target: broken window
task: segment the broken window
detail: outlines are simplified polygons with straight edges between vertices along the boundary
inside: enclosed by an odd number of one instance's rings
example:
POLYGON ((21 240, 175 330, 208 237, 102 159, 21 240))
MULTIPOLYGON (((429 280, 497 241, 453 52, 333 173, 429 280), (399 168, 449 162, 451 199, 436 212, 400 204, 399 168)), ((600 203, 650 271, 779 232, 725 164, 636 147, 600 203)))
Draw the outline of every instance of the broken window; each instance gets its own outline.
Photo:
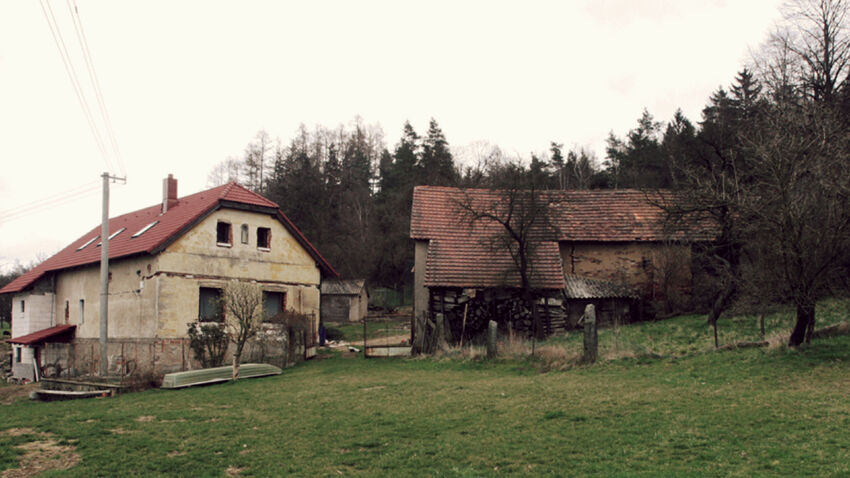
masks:
POLYGON ((222 294, 221 289, 202 287, 199 290, 199 322, 222 322, 223 320, 221 297, 222 294))
POLYGON ((270 228, 258 227, 257 230, 257 247, 263 249, 270 249, 271 233, 270 228))
POLYGON ((230 245, 232 241, 231 228, 231 224, 226 222, 219 221, 217 224, 217 243, 223 245, 230 245))
POLYGON ((265 317, 266 321, 286 309, 286 292, 279 292, 263 291, 263 298, 265 317))
POLYGON ((249 228, 247 224, 242 224, 241 229, 241 243, 246 244, 250 243, 249 242, 249 228))

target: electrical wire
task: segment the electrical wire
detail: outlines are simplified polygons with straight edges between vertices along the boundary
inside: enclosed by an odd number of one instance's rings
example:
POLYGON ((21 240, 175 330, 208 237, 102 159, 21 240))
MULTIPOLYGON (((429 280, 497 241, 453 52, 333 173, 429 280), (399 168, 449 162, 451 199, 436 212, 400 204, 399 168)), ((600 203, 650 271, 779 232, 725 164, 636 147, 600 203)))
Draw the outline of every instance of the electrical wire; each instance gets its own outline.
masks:
POLYGON ((0 211, 0 223, 5 223, 23 216, 32 214, 46 209, 60 206, 84 197, 91 196, 100 189, 99 181, 94 181, 60 193, 25 204, 15 208, 0 211))
POLYGON ((83 57, 85 62, 91 83, 94 91, 101 117, 106 128, 107 136, 111 144, 113 153, 122 176, 126 176, 126 172, 116 138, 110 117, 103 98, 102 91, 87 41, 82 23, 76 3, 76 0, 73 1, 73 7, 71 0, 66 0, 67 5, 73 22, 78 42, 83 53, 83 57))
POLYGON ((108 168, 114 171, 114 167, 106 152, 106 148, 97 127, 81 86, 69 54, 50 5, 49 0, 40 0, 41 8, 49 27, 57 48, 58 49, 67 73, 74 89, 76 95, 98 147, 108 168))

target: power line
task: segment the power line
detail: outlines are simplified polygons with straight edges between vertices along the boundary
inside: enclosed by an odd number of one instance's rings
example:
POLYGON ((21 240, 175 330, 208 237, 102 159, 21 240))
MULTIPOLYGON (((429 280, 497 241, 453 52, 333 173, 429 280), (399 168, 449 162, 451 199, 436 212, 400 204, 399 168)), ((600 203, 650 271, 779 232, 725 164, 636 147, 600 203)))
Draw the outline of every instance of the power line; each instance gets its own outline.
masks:
POLYGON ((83 53, 83 56, 95 94, 101 116, 106 127, 108 137, 110 141, 115 158, 121 171, 122 175, 126 175, 125 169, 113 128, 111 120, 103 98, 102 91, 87 41, 77 5, 75 0, 72 7, 71 0, 65 0, 73 22, 77 39, 83 53))
POLYGON ((87 183, 69 190, 28 203, 15 208, 0 211, 0 223, 5 223, 25 215, 29 215, 50 208, 57 207, 87 196, 93 195, 100 187, 97 181, 87 183))
POLYGON ((59 52, 68 75, 73 87, 79 103, 83 111, 101 154, 109 169, 114 169, 108 155, 102 138, 98 130, 89 106, 83 92, 69 54, 50 5, 49 0, 40 0, 40 4, 44 15, 47 21, 56 46, 59 52))

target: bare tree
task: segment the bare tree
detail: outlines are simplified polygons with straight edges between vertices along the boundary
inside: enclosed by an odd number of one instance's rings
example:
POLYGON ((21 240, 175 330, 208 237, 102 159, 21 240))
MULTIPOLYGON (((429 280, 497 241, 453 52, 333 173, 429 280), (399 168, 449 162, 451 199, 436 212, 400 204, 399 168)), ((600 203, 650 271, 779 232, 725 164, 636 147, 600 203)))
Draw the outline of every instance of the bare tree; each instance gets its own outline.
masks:
POLYGON ((504 164, 501 188, 493 190, 493 194, 479 195, 464 191, 463 196, 454 203, 460 218, 474 230, 480 224, 482 233, 480 240, 495 254, 504 254, 510 257, 513 266, 505 272, 505 277, 518 276, 522 297, 532 314, 533 334, 538 338, 543 332, 534 294, 539 288, 536 266, 538 251, 543 243, 557 241, 558 230, 552 209, 560 203, 558 195, 539 189, 539 180, 519 162, 511 162, 504 164))
POLYGON ((232 281, 225 286, 222 296, 223 306, 226 310, 225 325, 235 348, 233 354, 233 380, 237 380, 239 373, 239 365, 246 342, 256 335, 262 321, 263 313, 263 296, 261 288, 256 284, 236 281, 232 281))
POLYGON ((243 165, 239 159, 234 157, 229 157, 216 165, 209 173, 207 179, 207 186, 210 187, 220 186, 229 182, 239 182, 243 180, 243 165))
POLYGON ((273 141, 265 130, 259 130, 255 136, 254 140, 246 148, 244 153, 245 157, 244 166, 248 189, 263 193, 266 184, 266 171, 272 166, 271 156, 274 149, 273 141))
POLYGON ((844 0, 795 0, 785 5, 782 12, 784 21, 776 30, 754 60, 763 80, 777 96, 787 96, 793 88, 810 99, 820 102, 832 103, 841 89, 846 85, 850 66, 850 32, 848 22, 848 2, 844 0))
POLYGON ((800 105, 779 105, 764 119, 765 123, 749 138, 752 154, 749 160, 754 163, 755 180, 748 189, 741 211, 747 225, 746 235, 749 239, 745 250, 748 260, 756 266, 748 269, 753 277, 746 278, 776 289, 780 299, 791 302, 796 308, 797 320, 788 344, 794 346, 810 341, 815 323, 816 301, 840 283, 850 259, 850 179, 846 172, 850 150, 850 130, 830 106, 807 101, 800 105))

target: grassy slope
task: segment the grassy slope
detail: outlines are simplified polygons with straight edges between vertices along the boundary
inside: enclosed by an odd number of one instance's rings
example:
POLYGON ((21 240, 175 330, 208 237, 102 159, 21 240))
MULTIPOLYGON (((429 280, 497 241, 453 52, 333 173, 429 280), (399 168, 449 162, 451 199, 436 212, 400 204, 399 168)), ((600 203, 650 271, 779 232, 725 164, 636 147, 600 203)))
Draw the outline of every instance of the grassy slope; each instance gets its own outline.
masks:
MULTIPOLYGON (((30 426, 75 444, 83 462, 65 473, 74 476, 145 474, 222 475, 228 467, 244 468, 243 475, 277 475, 284 474, 388 476, 454 475, 473 476, 498 474, 648 476, 847 475, 850 468, 850 336, 823 340, 803 349, 752 349, 700 354, 686 358, 628 359, 562 372, 539 373, 534 361, 371 360, 334 358, 313 361, 274 377, 179 391, 156 390, 109 399, 53 403, 20 402, 2 408, 3 428, 30 426)), ((14 467, 15 454, 0 452, 0 469, 14 467)), ((22 441, 0 434, 0 451, 22 441)), ((688 328, 684 325, 674 320, 667 326, 688 328)))

